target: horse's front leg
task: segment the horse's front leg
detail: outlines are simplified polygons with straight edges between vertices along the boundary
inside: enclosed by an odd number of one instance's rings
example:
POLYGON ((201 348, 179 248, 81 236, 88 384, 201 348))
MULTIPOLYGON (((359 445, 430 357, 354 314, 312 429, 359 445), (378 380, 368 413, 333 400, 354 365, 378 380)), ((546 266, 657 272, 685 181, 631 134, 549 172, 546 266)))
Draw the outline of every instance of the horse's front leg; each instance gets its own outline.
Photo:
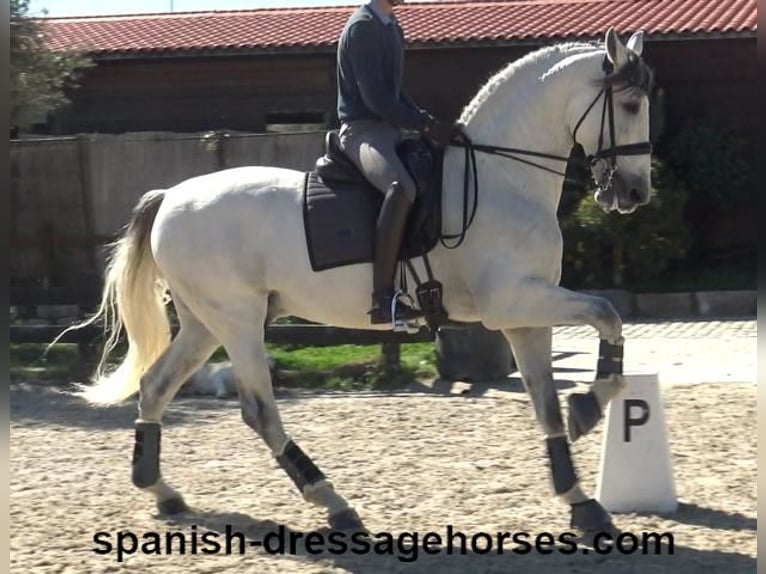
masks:
POLYGON ((571 506, 571 526, 579 530, 587 538, 601 532, 608 532, 613 535, 616 530, 607 511, 595 500, 585 495, 580 487, 578 477, 572 460, 568 441, 564 428, 559 401, 552 374, 551 346, 552 330, 548 327, 541 328, 525 328, 502 330, 510 343, 526 389, 532 401, 538 421, 544 432, 554 493, 571 506))
POLYGON ((530 327, 549 327, 555 325, 568 325, 585 324, 590 325, 598 331, 600 338, 599 355, 596 378, 587 393, 571 393, 568 399, 569 412, 568 429, 571 440, 575 440, 592 430, 602 417, 608 403, 624 389, 625 383, 622 373, 623 340, 621 319, 609 301, 602 298, 575 292, 541 281, 528 280, 517 284, 510 288, 495 292, 483 300, 485 308, 482 312, 485 326, 491 329, 503 329, 510 325, 530 327))

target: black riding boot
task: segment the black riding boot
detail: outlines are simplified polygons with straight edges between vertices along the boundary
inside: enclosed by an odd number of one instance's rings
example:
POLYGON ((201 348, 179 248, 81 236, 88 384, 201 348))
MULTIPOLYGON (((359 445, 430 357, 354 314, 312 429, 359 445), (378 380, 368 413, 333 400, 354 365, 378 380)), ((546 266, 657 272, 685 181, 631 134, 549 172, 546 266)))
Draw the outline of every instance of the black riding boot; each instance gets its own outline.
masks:
MULTIPOLYGON (((404 189, 398 182, 394 182, 387 191, 377 222, 375 253, 373 272, 373 284, 372 307, 369 313, 372 324, 392 323, 391 310, 391 304, 394 293, 393 285, 395 272, 406 222, 411 205, 404 189)), ((407 321, 421 317, 423 313, 399 301, 395 310, 396 318, 400 320, 407 321)))

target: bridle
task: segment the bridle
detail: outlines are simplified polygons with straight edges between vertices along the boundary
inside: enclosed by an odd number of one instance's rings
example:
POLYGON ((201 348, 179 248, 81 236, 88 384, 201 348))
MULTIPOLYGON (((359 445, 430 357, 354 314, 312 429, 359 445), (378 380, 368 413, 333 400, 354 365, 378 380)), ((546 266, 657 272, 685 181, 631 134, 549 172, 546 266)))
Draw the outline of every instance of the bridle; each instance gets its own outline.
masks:
MULTIPOLYGON (((478 203, 478 176, 476 162, 476 151, 514 160, 564 177, 564 186, 573 185, 584 189, 587 185, 587 176, 592 173, 595 166, 601 162, 603 168, 596 183, 598 190, 603 192, 611 188, 617 168, 617 157, 652 154, 652 145, 650 141, 620 145, 616 145, 613 94, 613 85, 609 83, 601 89, 578 121, 573 132, 574 144, 568 157, 523 149, 473 143, 467 135, 461 132, 451 144, 465 149, 465 160, 462 227, 459 234, 442 234, 440 241, 447 249, 455 249, 461 245, 475 217, 478 203), (603 102, 597 152, 586 156, 584 149, 577 139, 577 130, 602 96, 603 102), (519 156, 521 155, 567 162, 566 172, 562 172, 519 156), (473 206, 468 216, 469 183, 473 170, 473 206), (611 147, 604 148, 604 133, 607 122, 611 147), (455 244, 449 245, 444 240, 457 240, 455 244)), ((602 68, 606 75, 613 73, 614 67, 605 55, 602 68)), ((629 62, 626 66, 637 66, 641 60, 636 59, 629 62)), ((647 90, 646 86, 634 85, 643 90, 647 90)))
MULTIPOLYGON (((614 175, 617 170, 616 160, 618 156, 644 155, 651 154, 653 145, 649 141, 616 146, 614 115, 613 88, 611 84, 600 90, 596 97, 579 120, 573 132, 573 138, 577 146, 577 132, 583 121, 600 97, 604 95, 597 153, 585 157, 591 170, 598 162, 602 162, 604 168, 599 179, 596 183, 599 190, 606 191, 611 187, 614 175), (605 150, 603 146, 605 117, 608 113, 609 134, 611 146, 605 150)), ((613 65, 605 56, 602 67, 605 73, 610 74, 613 70, 613 65)))

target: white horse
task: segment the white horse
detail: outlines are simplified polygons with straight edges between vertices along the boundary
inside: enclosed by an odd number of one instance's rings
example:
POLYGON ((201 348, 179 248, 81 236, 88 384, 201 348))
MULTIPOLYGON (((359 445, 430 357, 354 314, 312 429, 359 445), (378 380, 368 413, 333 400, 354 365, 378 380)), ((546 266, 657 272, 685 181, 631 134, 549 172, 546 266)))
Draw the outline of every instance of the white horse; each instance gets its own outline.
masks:
MULTIPOLYGON (((133 483, 154 495, 161 512, 172 513, 187 509, 181 495, 162 479, 159 464, 160 426, 164 411, 186 379, 223 344, 234 366, 244 422, 260 435, 307 501, 326 507, 332 528, 363 528, 358 515, 285 431, 272 391, 264 339, 264 326, 278 316, 291 315, 322 323, 351 328, 372 328, 366 315, 372 279, 372 265, 359 264, 312 272, 303 229, 302 196, 303 172, 260 166, 230 169, 184 181, 170 189, 147 192, 137 205, 130 226, 114 247, 105 276, 104 297, 97 317, 105 317, 111 333, 103 358, 109 354, 123 327, 130 347, 119 368, 107 374, 101 365, 92 384, 82 394, 93 404, 117 404, 139 391, 133 483), (171 292, 181 327, 172 342, 160 284, 171 292)), ((474 221, 457 250, 438 245, 430 254, 434 275, 444 283, 444 306, 453 321, 481 322, 489 329, 502 331, 510 343, 547 444, 555 493, 571 506, 572 526, 588 532, 613 529, 609 514, 579 488, 552 374, 552 325, 583 324, 594 326, 613 361, 621 360, 622 319, 607 301, 559 287, 563 244, 556 213, 562 186, 561 163, 552 158, 538 158, 550 171, 481 151, 477 152, 479 188, 474 221)), ((477 144, 522 148, 566 158, 576 140, 594 160, 591 173, 600 185, 594 199, 605 209, 627 213, 650 200, 649 102, 639 78, 649 69, 641 60, 642 34, 636 32, 625 45, 610 28, 602 45, 574 43, 544 48, 522 58, 495 75, 464 109, 460 121, 467 136, 477 144)), ((574 439, 594 426, 607 403, 622 389, 621 369, 608 371, 594 382, 591 392, 571 404, 569 426, 574 439)), ((449 147, 444 158, 443 232, 460 232, 463 213, 464 149, 449 147)), ((422 260, 416 259, 415 268, 423 273, 422 260)))

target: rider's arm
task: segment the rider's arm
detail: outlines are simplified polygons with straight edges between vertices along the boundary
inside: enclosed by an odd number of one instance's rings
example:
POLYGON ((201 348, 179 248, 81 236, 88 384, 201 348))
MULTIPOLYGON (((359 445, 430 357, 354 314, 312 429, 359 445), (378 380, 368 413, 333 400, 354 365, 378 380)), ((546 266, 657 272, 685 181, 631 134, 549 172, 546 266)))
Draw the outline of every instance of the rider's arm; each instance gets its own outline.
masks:
POLYGON ((368 108, 379 117, 401 128, 423 130, 430 121, 430 116, 425 112, 404 103, 397 95, 391 78, 386 78, 383 63, 383 52, 385 45, 379 35, 378 27, 371 21, 361 20, 353 24, 349 31, 349 53, 360 94, 368 108))
POLYGON ((400 101, 405 105, 418 112, 427 113, 426 111, 421 108, 415 103, 413 99, 402 90, 400 93, 400 101))

